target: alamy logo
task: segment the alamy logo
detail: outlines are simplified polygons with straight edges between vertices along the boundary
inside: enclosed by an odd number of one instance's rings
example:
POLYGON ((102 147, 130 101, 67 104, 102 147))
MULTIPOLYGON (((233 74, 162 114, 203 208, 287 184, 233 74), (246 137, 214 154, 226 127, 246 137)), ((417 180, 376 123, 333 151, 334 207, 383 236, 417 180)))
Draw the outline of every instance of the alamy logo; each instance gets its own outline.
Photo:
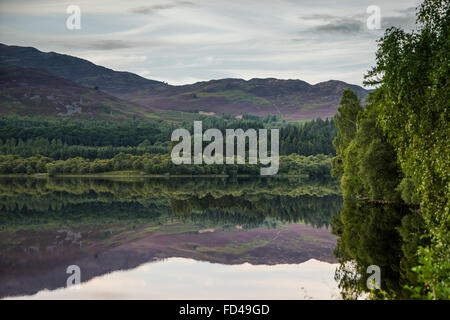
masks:
POLYGON ((69 5, 66 10, 66 13, 71 15, 67 18, 66 23, 66 28, 70 30, 81 29, 81 10, 79 6, 77 5, 69 5))
POLYGON ((375 265, 370 265, 367 269, 367 274, 370 274, 366 281, 367 288, 371 290, 372 289, 380 289, 381 287, 381 270, 379 266, 375 265))
POLYGON ((77 265, 71 265, 67 267, 66 272, 68 274, 70 274, 71 275, 67 278, 66 285, 67 288, 80 288, 81 276, 81 270, 79 266, 77 265))
POLYGON ((371 5, 367 7, 366 12, 366 13, 371 15, 367 18, 366 25, 369 30, 377 30, 381 29, 381 10, 379 6, 375 5, 371 5))
POLYGON ((257 164, 268 165, 268 167, 261 167, 260 175, 274 175, 278 172, 279 166, 279 129, 270 129, 270 156, 268 150, 268 129, 259 129, 258 132, 254 129, 249 129, 245 131, 242 129, 226 129, 225 142, 225 155, 224 152, 224 138, 222 132, 217 129, 208 129, 203 134, 202 125, 202 121, 194 121, 194 136, 193 140, 194 144, 193 153, 191 147, 192 143, 190 131, 183 129, 177 129, 173 131, 171 138, 172 142, 181 141, 172 148, 171 156, 172 162, 177 165, 184 164, 192 164, 192 159, 194 164, 224 164, 224 159, 226 164, 244 164, 247 157, 249 164, 257 164), (203 142, 211 142, 203 150, 203 142), (248 151, 245 150, 247 138, 248 140, 248 151), (235 148, 237 152, 235 156, 235 148))

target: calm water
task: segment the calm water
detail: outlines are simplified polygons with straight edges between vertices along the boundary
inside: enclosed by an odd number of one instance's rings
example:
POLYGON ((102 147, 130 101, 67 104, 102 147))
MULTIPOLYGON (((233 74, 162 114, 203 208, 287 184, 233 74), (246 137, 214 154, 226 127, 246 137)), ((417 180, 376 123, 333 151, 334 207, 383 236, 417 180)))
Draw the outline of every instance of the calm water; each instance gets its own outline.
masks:
POLYGON ((333 252, 337 239, 331 234, 330 221, 343 207, 337 183, 286 179, 166 179, 16 179, 0 179, 0 297, 27 299, 291 299, 337 299, 339 295, 334 276, 337 265, 333 252), (81 286, 66 288, 68 277, 67 268, 74 265, 80 268, 81 286))

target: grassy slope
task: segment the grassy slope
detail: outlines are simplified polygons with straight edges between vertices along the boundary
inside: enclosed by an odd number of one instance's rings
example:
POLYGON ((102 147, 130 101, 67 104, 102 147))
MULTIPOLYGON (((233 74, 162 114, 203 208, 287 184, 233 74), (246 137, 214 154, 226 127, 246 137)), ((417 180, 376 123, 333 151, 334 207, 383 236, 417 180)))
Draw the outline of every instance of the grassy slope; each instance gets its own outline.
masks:
MULTIPOLYGON (((128 72, 119 72, 96 65, 86 60, 53 52, 45 53, 30 47, 7 46, 0 43, 0 63, 18 65, 22 67, 43 69, 58 77, 72 80, 76 83, 91 89, 95 87, 117 98, 132 102, 125 104, 123 108, 115 107, 114 102, 97 102, 90 94, 86 99, 91 99, 99 111, 90 114, 95 117, 99 116, 112 119, 135 115, 152 119, 185 120, 195 119, 195 115, 200 111, 238 115, 245 113, 260 115, 281 115, 289 121, 331 117, 335 114, 343 88, 350 87, 363 99, 368 93, 361 87, 334 80, 312 85, 300 80, 254 79, 247 81, 240 79, 228 79, 214 80, 179 86, 172 86, 162 82, 146 79, 128 72), (111 109, 120 115, 110 117, 106 116, 111 109)), ((0 96, 2 113, 39 113, 44 116, 53 116, 55 112, 46 108, 47 102, 37 108, 34 103, 10 98, 16 93, 7 91, 0 96)))
POLYGON ((85 119, 90 118, 95 118, 111 120, 122 120, 133 116, 142 117, 146 117, 146 115, 140 112, 138 107, 132 103, 124 101, 101 91, 81 86, 69 80, 57 77, 47 72, 37 69, 22 68, 16 66, 0 65, 0 114, 39 115, 64 118, 69 117, 85 119))

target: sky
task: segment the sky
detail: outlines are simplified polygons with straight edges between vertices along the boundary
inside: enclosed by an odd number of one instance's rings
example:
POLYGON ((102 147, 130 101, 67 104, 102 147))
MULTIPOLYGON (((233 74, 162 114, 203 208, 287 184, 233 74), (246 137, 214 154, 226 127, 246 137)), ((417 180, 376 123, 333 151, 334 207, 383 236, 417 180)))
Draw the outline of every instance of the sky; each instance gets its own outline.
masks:
POLYGON ((420 2, 415 0, 338 0, 171 0, 114 0, 104 1, 82 0, 0 0, 0 42, 9 45, 31 46, 45 52, 52 51, 76 56, 118 71, 129 71, 150 79, 162 81, 177 85, 222 78, 260 78, 301 79, 312 84, 333 79, 355 84, 362 85, 364 74, 374 65, 377 42, 387 27, 394 26, 409 30, 414 26, 415 8, 420 2), (67 29, 66 22, 70 15, 66 10, 71 4, 80 7, 80 29, 67 29), (380 28, 368 28, 367 23, 374 11, 367 13, 367 8, 374 5, 380 9, 380 28))
POLYGON ((50 291, 45 289, 32 296, 11 297, 10 299, 36 299, 41 300, 54 299, 69 300, 84 299, 184 299, 188 297, 193 300, 200 299, 250 299, 255 300, 278 299, 339 299, 340 295, 334 276, 338 264, 333 264, 312 259, 300 264, 252 265, 248 263, 231 265, 221 264, 182 258, 169 258, 163 260, 147 263, 130 270, 117 271, 83 282, 77 287, 62 288, 50 291))

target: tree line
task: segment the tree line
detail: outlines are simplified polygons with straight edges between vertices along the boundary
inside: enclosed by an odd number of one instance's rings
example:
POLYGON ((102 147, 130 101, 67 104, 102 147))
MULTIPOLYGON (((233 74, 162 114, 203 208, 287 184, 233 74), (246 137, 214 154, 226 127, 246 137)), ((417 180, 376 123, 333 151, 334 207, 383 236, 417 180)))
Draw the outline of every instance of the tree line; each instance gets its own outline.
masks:
POLYGON ((48 223, 52 221, 73 220, 79 221, 82 217, 105 223, 109 221, 121 221, 155 217, 154 212, 160 212, 156 216, 169 213, 178 220, 194 221, 201 224, 219 225, 229 223, 251 226, 262 224, 267 217, 286 222, 304 222, 317 227, 328 226, 333 215, 338 213, 343 203, 336 183, 329 181, 325 183, 317 180, 305 180, 280 178, 240 179, 196 179, 192 181, 176 179, 163 179, 127 180, 60 178, 50 179, 19 178, 1 178, 0 183, 0 226, 48 223), (136 207, 142 207, 146 210, 135 211, 136 207))
MULTIPOLYGON (((64 160, 57 160, 39 155, 25 158, 15 155, 0 155, 0 174, 23 174, 46 173, 50 175, 67 174, 88 174, 130 170, 148 174, 162 175, 166 174, 179 175, 208 175, 212 174, 219 175, 260 175, 260 166, 255 164, 234 164, 229 165, 225 164, 197 165, 174 165, 169 154, 145 154, 141 156, 129 154, 120 153, 110 159, 97 159, 91 160, 79 157, 71 158, 64 160)), ((306 156, 292 154, 288 156, 280 156, 280 163, 279 174, 294 175, 305 175, 311 177, 329 177, 331 169, 331 157, 326 155, 306 156)))
POLYGON ((43 137, 38 137, 26 140, 10 138, 3 142, 0 138, 0 154, 5 155, 18 155, 22 157, 30 157, 36 155, 41 155, 60 160, 64 160, 75 157, 80 157, 92 160, 95 159, 109 159, 120 153, 136 155, 142 155, 146 153, 167 153, 169 150, 169 146, 164 144, 152 145, 147 138, 137 146, 99 146, 69 145, 58 138, 50 140, 43 137))
MULTIPOLYGON (((46 119, 35 116, 23 117, 13 115, 0 117, 0 154, 6 155, 10 154, 26 157, 41 155, 60 160, 76 157, 91 159, 109 159, 120 153, 124 153, 136 155, 163 153, 169 152, 171 145, 170 141, 171 133, 177 128, 185 128, 193 133, 193 122, 185 122, 175 123, 166 121, 129 120, 121 123, 114 123, 96 120, 68 120, 46 119)), ((333 120, 323 120, 319 119, 300 124, 274 123, 265 121, 258 117, 246 119, 227 119, 216 117, 203 117, 202 121, 204 130, 215 127, 225 133, 225 129, 253 129, 272 128, 276 127, 280 129, 280 154, 284 155, 295 154, 308 156, 320 154, 335 155, 332 139, 337 135, 333 120)))

